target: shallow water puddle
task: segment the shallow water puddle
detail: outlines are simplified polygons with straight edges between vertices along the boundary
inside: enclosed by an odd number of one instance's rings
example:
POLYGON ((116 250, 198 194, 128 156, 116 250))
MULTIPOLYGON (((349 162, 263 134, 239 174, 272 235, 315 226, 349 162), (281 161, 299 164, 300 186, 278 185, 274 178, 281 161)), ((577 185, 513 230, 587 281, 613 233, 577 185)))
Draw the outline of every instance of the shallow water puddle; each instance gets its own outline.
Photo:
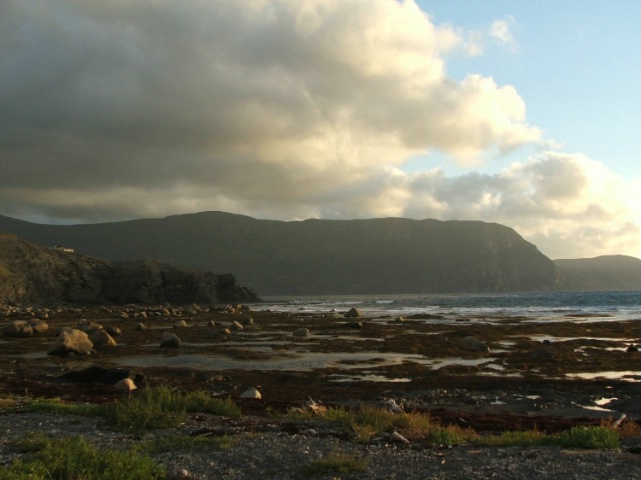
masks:
POLYGON ((394 378, 381 375, 370 374, 360 375, 350 375, 352 376, 345 375, 333 374, 328 376, 329 381, 334 382, 344 382, 359 381, 382 382, 396 382, 401 383, 410 382, 413 380, 410 378, 394 378))
POLYGON ((641 382, 641 373, 638 371, 603 371, 599 372, 568 373, 565 376, 569 378, 574 378, 591 380, 599 378, 612 379, 633 382, 641 382))
POLYGON ((588 336, 568 337, 555 336, 543 334, 536 334, 532 335, 519 335, 514 337, 527 338, 533 341, 545 342, 546 341, 553 343, 556 342, 560 342, 581 340, 590 341, 603 341, 625 343, 633 343, 638 341, 638 339, 625 338, 609 337, 592 337, 588 336))
MULTIPOLYGON (((420 355, 400 355, 393 353, 367 352, 351 353, 320 353, 306 352, 301 355, 284 354, 272 352, 273 356, 268 359, 252 359, 246 360, 221 356, 198 354, 160 355, 150 355, 127 357, 113 360, 116 364, 132 367, 149 367, 190 368, 202 370, 246 369, 257 370, 275 370, 308 371, 316 369, 333 368, 344 370, 378 368, 399 365, 405 362, 415 362, 433 370, 453 365, 468 366, 492 365, 493 372, 499 374, 501 366, 493 363, 497 358, 487 358, 465 359, 458 357, 430 359, 420 355)), ((402 381, 400 380, 385 380, 389 381, 402 381)))
POLYGON ((449 366, 455 365, 466 366, 478 366, 486 364, 490 364, 498 359, 496 358, 483 358, 467 359, 463 359, 459 357, 452 357, 450 358, 444 358, 432 360, 430 365, 433 370, 437 370, 444 367, 449 366))
POLYGON ((295 355, 289 356, 281 355, 263 360, 245 360, 225 357, 194 354, 187 354, 172 356, 142 356, 128 357, 115 360, 117 364, 135 367, 150 367, 191 368, 205 370, 244 369, 259 370, 285 370, 302 371, 334 367, 332 368, 350 369, 398 365, 405 361, 426 361, 422 355, 407 355, 389 354, 377 352, 365 353, 309 353, 302 355, 295 355))

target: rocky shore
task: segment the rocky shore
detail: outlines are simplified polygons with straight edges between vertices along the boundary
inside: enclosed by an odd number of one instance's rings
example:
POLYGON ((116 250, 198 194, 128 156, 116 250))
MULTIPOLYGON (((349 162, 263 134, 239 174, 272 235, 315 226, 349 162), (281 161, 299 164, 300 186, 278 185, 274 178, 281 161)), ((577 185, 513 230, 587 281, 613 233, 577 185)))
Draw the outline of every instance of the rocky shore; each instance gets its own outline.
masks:
MULTIPOLYGON (((343 478, 635 478, 639 468, 639 439, 626 439, 620 451, 566 451, 558 447, 504 448, 464 446, 451 448, 396 443, 384 437, 366 447, 316 425, 279 420, 278 414, 305 404, 311 398, 327 406, 380 405, 391 399, 407 411, 425 412, 445 425, 464 425, 482 434, 533 429, 551 433, 618 419, 625 413, 626 422, 639 422, 641 415, 639 320, 611 322, 601 318, 587 323, 568 317, 566 321, 547 323, 525 322, 518 318, 485 318, 417 315, 411 318, 363 317, 356 311, 289 314, 226 305, 150 306, 129 305, 122 307, 95 307, 3 308, 0 312, 0 366, 0 395, 58 398, 73 402, 109 403, 123 395, 113 385, 126 376, 138 385, 168 385, 184 391, 204 390, 217 397, 234 399, 244 413, 239 419, 194 415, 178 430, 191 436, 206 431, 237 436, 239 447, 207 454, 189 453, 157 457, 175 474, 194 478, 301 478, 298 467, 318 455, 337 450, 369 457, 367 470, 343 478), (61 337, 73 333, 92 343, 83 350, 54 350, 61 337), (251 387, 259 391, 261 398, 243 398, 251 387), (168 346, 161 346, 162 338, 175 340, 168 346)), ((133 437, 102 430, 90 419, 70 419, 7 409, 0 414, 4 443, 0 456, 6 463, 12 454, 5 446, 11 437, 33 430, 56 436, 75 432, 95 441, 120 444, 137 440, 133 437)), ((177 432, 161 431, 156 435, 171 435, 177 432)))
POLYGON ((637 478, 641 463, 640 450, 630 443, 619 450, 583 450, 554 447, 507 448, 462 446, 450 448, 395 443, 383 438, 369 445, 362 445, 345 438, 330 430, 322 430, 303 423, 280 423, 272 418, 246 416, 236 422, 224 418, 203 416, 193 417, 178 429, 155 431, 142 437, 113 432, 101 427, 95 419, 65 415, 1 412, 0 417, 0 430, 3 436, 0 445, 0 464, 7 464, 18 456, 10 447, 11 441, 24 437, 25 432, 41 432, 50 437, 79 436, 101 449, 117 449, 137 444, 150 436, 165 436, 192 435, 208 430, 221 435, 234 435, 233 448, 202 451, 184 451, 151 455, 153 459, 167 469, 169 479, 198 480, 221 479, 249 480, 259 478, 263 480, 279 480, 312 478, 325 479, 369 479, 392 480, 411 479, 462 480, 474 479, 541 480, 630 479, 637 478), (365 470, 339 476, 335 473, 310 477, 300 470, 314 461, 336 452, 365 460, 365 470))

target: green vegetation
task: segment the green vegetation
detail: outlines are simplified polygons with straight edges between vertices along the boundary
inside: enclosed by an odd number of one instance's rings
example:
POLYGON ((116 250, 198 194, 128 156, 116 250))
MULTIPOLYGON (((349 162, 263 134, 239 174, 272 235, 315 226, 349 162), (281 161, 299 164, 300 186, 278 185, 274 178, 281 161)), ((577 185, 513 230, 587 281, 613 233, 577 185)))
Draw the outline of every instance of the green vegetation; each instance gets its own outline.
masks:
POLYGON ((335 451, 300 468, 300 473, 310 476, 319 476, 337 473, 341 474, 345 473, 365 471, 369 460, 369 457, 359 457, 335 451))
POLYGON ((97 480, 143 480, 166 479, 165 469, 158 465, 148 456, 140 453, 137 449, 131 448, 127 450, 99 450, 89 444, 81 437, 52 440, 37 436, 16 443, 14 447, 26 454, 23 459, 15 460, 10 466, 0 468, 0 480, 64 480, 68 479, 97 480))
POLYGON ((368 443, 375 437, 396 431, 409 440, 416 440, 433 445, 457 445, 466 444, 501 446, 518 446, 522 447, 533 446, 555 445, 571 448, 618 448, 620 444, 620 435, 618 431, 606 424, 596 427, 575 427, 568 431, 557 434, 547 434, 536 431, 511 431, 496 435, 481 436, 472 429, 463 429, 457 426, 442 426, 427 415, 420 413, 393 414, 387 410, 366 406, 356 410, 328 409, 322 417, 312 413, 291 413, 290 415, 335 423, 351 433, 358 443, 368 443))
POLYGON ((564 447, 591 449, 605 448, 606 449, 618 448, 620 445, 620 438, 617 432, 609 428, 601 426, 597 427, 593 426, 591 427, 575 427, 568 431, 562 432, 558 437, 558 444, 564 447))
MULTIPOLYGON (((230 399, 222 399, 211 397, 207 392, 201 391, 182 393, 162 386, 157 388, 147 387, 134 393, 127 394, 121 399, 113 403, 104 405, 94 405, 70 403, 57 398, 28 400, 25 409, 34 412, 70 414, 101 417, 106 420, 110 428, 131 433, 155 429, 176 427, 183 422, 187 413, 205 413, 224 416, 239 416, 241 412, 239 407, 230 399)), ((9 405, 15 405, 15 400, 7 401, 9 405)))
POLYGON ((6 279, 12 276, 12 275, 11 271, 4 267, 0 265, 0 278, 6 279))
POLYGON ((530 431, 509 431, 503 432, 499 435, 489 435, 478 439, 478 443, 482 445, 498 446, 503 447, 517 447, 540 446, 545 444, 549 437, 545 434, 536 430, 530 431))
POLYGON ((465 443, 477 438, 478 434, 470 429, 465 429, 455 426, 443 427, 425 414, 419 413, 406 413, 398 415, 387 410, 368 406, 364 406, 358 409, 350 410, 330 408, 321 417, 311 413, 293 413, 289 415, 313 418, 318 420, 320 418, 338 425, 353 434, 356 441, 360 443, 369 443, 375 436, 396 431, 409 440, 420 440, 435 445, 457 445, 465 443))
MULTIPOLYGON (((165 470, 154 462, 148 455, 169 452, 206 452, 231 448, 237 443, 238 437, 223 436, 219 437, 175 435, 159 435, 147 438, 135 446, 114 450, 99 450, 81 437, 52 439, 41 433, 7 443, 8 447, 23 455, 8 466, 0 466, 0 480, 30 480, 157 479, 166 478, 165 470)), ((441 425, 424 413, 393 414, 387 410, 367 406, 357 409, 330 408, 322 413, 290 413, 289 416, 317 422, 330 422, 351 433, 356 442, 369 443, 376 437, 396 431, 409 440, 431 445, 453 445, 468 444, 480 446, 488 445, 505 447, 554 446, 589 449, 619 448, 621 436, 638 436, 640 432, 636 423, 623 424, 624 429, 614 428, 612 423, 605 422, 600 426, 576 427, 558 434, 547 434, 539 431, 505 432, 498 435, 480 435, 473 430, 441 425)), ((71 404, 58 399, 18 400, 12 397, 3 399, 7 406, 25 405, 27 411, 95 416, 106 418, 111 427, 127 432, 138 432, 156 428, 168 428, 177 426, 183 421, 187 412, 204 412, 222 415, 240 415, 240 409, 230 401, 213 398, 204 392, 182 393, 165 387, 143 389, 109 405, 99 406, 71 404)), ((301 467, 300 473, 312 476, 364 471, 369 460, 367 456, 350 455, 336 450, 301 467)))
POLYGON ((177 392, 167 387, 155 387, 157 388, 146 387, 135 394, 130 394, 122 400, 105 407, 105 415, 111 427, 125 432, 138 432, 153 429, 178 427, 184 420, 187 412, 198 412, 229 416, 240 416, 240 410, 231 400, 214 398, 202 391, 186 393, 177 392))
POLYGON ((607 426, 591 426, 587 427, 574 427, 570 430, 557 434, 546 434, 536 431, 512 432, 504 432, 500 435, 494 435, 481 438, 479 444, 483 445, 528 447, 529 446, 560 446, 568 448, 595 449, 608 449, 619 448, 620 444, 620 434, 612 428, 607 426))

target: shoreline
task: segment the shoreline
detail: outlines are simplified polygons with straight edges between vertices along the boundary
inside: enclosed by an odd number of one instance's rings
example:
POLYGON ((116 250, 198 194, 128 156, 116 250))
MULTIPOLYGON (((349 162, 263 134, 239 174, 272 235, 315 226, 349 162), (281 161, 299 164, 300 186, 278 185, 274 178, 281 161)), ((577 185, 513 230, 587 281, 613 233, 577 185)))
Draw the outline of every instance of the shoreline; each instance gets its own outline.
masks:
MULTIPOLYGON (((471 428, 482 435, 511 431, 563 432, 577 426, 597 426, 626 414, 627 420, 641 425, 641 373, 620 379, 568 379, 565 373, 633 370, 641 361, 641 351, 625 352, 625 344, 638 336, 638 321, 553 322, 549 323, 524 322, 519 317, 497 317, 488 322, 452 313, 439 324, 435 318, 346 317, 346 311, 319 314, 259 311, 246 307, 191 306, 183 307, 102 307, 23 310, 0 321, 3 326, 16 320, 46 317, 47 331, 24 337, 0 336, 0 396, 60 398, 64 401, 99 404, 115 401, 124 395, 97 375, 99 368, 128 374, 141 387, 162 385, 185 391, 206 391, 212 396, 232 399, 243 412, 239 419, 192 414, 179 430, 157 431, 149 435, 234 435, 240 445, 226 452, 161 454, 153 457, 171 472, 187 471, 189 475, 167 477, 199 480, 213 478, 303 479, 296 469, 312 458, 338 450, 369 456, 367 472, 340 478, 386 479, 400 478, 464 479, 473 478, 537 479, 633 478, 640 467, 641 438, 626 439, 621 450, 588 451, 546 447, 431 447, 418 444, 398 445, 383 438, 368 446, 358 444, 336 432, 311 424, 278 419, 280 414, 305 405, 310 398, 327 406, 350 408, 394 400, 407 412, 424 412, 443 425, 471 428), (115 346, 96 347, 90 355, 46 355, 57 336, 56 329, 82 325, 118 332, 115 346), (584 408, 607 396, 621 402, 606 412, 584 408), (181 340, 180 347, 159 347, 163 333, 176 334, 181 340), (463 339, 472 336, 485 345, 487 350, 467 350, 463 339), (240 398, 251 385, 259 389, 262 399, 240 398), (297 368, 267 368, 285 360, 296 362, 297 368), (122 359, 139 359, 139 366, 130 366, 122 359), (193 356, 203 361, 196 364, 184 363, 193 356), (155 359, 157 366, 145 365, 145 359, 155 359), (437 363, 448 358, 461 362, 437 363), (307 328, 305 336, 294 334, 307 328)), ((14 436, 37 430, 51 436, 76 432, 103 446, 129 445, 136 437, 108 432, 90 419, 21 412, 0 411, 0 429, 14 436)), ((6 463, 10 456, 0 445, 0 459, 6 463)))

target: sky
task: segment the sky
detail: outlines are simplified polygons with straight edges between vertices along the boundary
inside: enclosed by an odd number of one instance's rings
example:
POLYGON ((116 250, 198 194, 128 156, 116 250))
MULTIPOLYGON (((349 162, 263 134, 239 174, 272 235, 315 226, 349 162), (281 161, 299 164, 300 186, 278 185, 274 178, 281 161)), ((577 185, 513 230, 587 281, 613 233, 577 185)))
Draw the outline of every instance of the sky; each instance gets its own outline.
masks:
POLYGON ((584 0, 580 2, 367 0, 114 0, 106 3, 75 0, 0 0, 0 214, 33 222, 62 224, 106 222, 217 210, 266 219, 289 220, 395 217, 487 221, 510 226, 550 258, 582 258, 613 254, 641 255, 641 4, 636 0, 584 0))

